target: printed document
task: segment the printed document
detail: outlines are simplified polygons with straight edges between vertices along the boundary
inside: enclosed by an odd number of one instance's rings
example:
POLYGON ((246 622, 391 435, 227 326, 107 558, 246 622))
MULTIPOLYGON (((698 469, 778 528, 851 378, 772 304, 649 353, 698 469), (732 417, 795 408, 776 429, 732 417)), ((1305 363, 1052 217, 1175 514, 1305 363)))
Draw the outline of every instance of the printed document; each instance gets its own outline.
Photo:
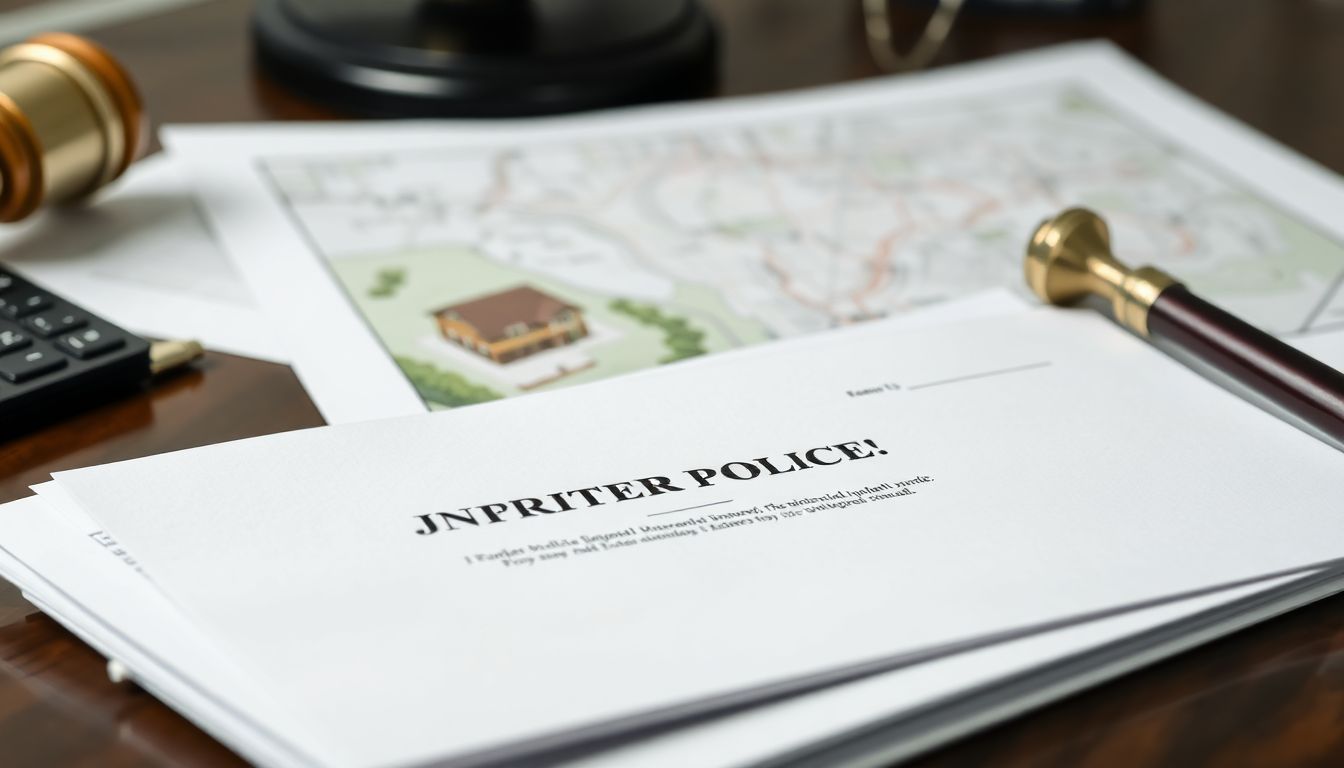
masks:
MULTIPOLYGON (((897 720, 920 735, 903 743, 903 754, 927 748, 972 727, 1014 714, 1028 701, 1061 694, 1059 668, 1065 665, 1076 688, 1126 668, 1123 659, 1133 666, 1187 647, 1191 642, 1230 631, 1323 594, 1339 582, 1314 574, 1284 577, 1151 607, 949 656, 860 681, 644 739, 574 761, 583 766, 731 768, 777 756, 852 729, 897 720), (939 717, 942 706, 964 707, 974 701, 977 714, 949 722, 939 717), (1185 640, 1171 646, 1149 638, 1156 631, 1170 638, 1177 623, 1185 640), (1052 670, 1048 695, 1034 681, 1043 668, 1052 670), (985 688, 997 684, 1006 696, 986 695, 985 688), (1032 686, 1033 696, 1022 696, 1022 685, 1032 686)), ((265 766, 300 766, 341 761, 250 681, 153 586, 124 547, 81 514, 68 509, 54 483, 37 487, 43 495, 0 506, 0 574, 20 588, 29 600, 131 674, 134 681, 250 761, 265 766)))
POLYGON ((60 474, 56 480, 82 509, 138 556, 156 586, 266 692, 351 765, 516 757, 900 668, 980 644, 1251 579, 1325 566, 1344 552, 1340 454, 1227 394, 1091 313, 1041 310, 901 334, 879 322, 650 373, 437 414, 288 433, 60 474))

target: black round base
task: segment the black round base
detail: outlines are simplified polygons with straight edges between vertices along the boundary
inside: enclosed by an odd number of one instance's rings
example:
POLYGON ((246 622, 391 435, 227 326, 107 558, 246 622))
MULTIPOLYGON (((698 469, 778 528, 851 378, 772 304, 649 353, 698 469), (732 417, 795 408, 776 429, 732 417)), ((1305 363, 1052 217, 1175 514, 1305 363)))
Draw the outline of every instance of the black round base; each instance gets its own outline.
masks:
POLYGON ((337 0, 257 0, 252 29, 258 61, 268 77, 306 97, 347 113, 392 117, 504 117, 550 114, 703 95, 715 82, 717 58, 716 35, 712 21, 697 0, 337 0))

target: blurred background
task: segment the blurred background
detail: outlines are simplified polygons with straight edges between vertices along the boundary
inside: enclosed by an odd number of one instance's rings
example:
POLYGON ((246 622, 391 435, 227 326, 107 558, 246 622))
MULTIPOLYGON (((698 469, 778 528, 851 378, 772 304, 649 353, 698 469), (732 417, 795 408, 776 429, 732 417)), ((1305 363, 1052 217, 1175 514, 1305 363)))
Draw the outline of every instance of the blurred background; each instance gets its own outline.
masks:
MULTIPOLYGON (((1337 0, 1151 0, 1147 2, 1048 0, 972 0, 966 4, 932 63, 934 67, 1081 38, 1102 37, 1115 41, 1185 89, 1336 170, 1344 172, 1344 143, 1335 140, 1344 118, 1344 3, 1337 0)), ((155 122, 320 118, 341 113, 271 81, 256 65, 249 26, 254 4, 248 0, 0 0, 0 42, 9 43, 50 28, 88 34, 121 58, 140 84, 155 122)), ((768 92, 872 76, 880 72, 864 36, 864 0, 701 0, 718 27, 717 94, 732 95, 768 92)), ((892 0, 887 6, 896 47, 907 49, 924 29, 934 3, 924 0, 892 0)), ((355 3, 374 8, 384 3, 355 3)))

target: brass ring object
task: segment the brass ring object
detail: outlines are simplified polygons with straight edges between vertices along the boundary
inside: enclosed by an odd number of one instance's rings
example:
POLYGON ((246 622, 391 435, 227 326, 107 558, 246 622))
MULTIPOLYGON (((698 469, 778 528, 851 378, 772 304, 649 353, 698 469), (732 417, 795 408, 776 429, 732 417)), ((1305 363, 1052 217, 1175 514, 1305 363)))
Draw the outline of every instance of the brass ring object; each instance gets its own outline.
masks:
POLYGON ((82 37, 52 32, 0 50, 0 223, 23 219, 42 205, 69 202, 84 197, 118 177, 144 149, 147 119, 136 87, 122 66, 100 47, 82 37))
POLYGON ((884 71, 890 73, 918 70, 927 67, 939 53, 957 19, 965 0, 938 0, 936 7, 914 44, 905 53, 896 49, 893 39, 893 23, 890 10, 890 0, 863 0, 865 32, 870 52, 876 64, 884 71))
POLYGON ((1116 259, 1111 250, 1109 230, 1104 220, 1093 211, 1074 207, 1039 225, 1028 246, 1024 266, 1027 283, 1039 298, 1051 304, 1070 304, 1090 295, 1100 296, 1110 302, 1115 320, 1147 339, 1149 310, 1162 292, 1179 282, 1165 272, 1148 266, 1131 269, 1116 259))

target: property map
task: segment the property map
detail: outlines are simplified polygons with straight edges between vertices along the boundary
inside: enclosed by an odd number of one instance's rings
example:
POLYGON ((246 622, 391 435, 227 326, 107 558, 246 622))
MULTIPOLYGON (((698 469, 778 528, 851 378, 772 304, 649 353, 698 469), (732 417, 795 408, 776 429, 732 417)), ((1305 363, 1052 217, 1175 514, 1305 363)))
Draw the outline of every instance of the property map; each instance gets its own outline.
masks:
POLYGON ((1271 204, 1203 158, 1191 155, 1075 86, 992 94, 917 111, 884 106, 765 122, 558 142, 267 160, 263 168, 286 206, 363 316, 430 406, 448 407, 599 378, 720 350, 881 317, 994 286, 1021 287, 1021 259, 1026 239, 1040 220, 1074 204, 1095 208, 1109 220, 1118 254, 1126 261, 1162 266, 1208 296, 1276 334, 1300 334, 1344 325, 1344 247, 1271 204))

